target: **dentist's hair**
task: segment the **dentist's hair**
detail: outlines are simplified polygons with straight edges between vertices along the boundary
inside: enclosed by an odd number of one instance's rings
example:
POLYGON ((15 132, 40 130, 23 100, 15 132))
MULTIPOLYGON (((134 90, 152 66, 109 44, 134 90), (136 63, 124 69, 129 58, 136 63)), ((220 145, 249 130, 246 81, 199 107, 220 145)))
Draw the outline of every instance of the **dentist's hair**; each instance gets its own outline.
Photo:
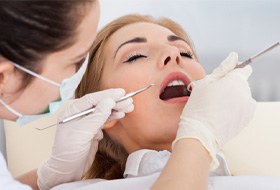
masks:
MULTIPOLYGON (((193 44, 187 34, 181 26, 175 22, 168 18, 164 18, 156 19, 150 16, 136 15, 128 15, 119 18, 113 21, 106 26, 98 33, 95 41, 91 49, 90 56, 90 62, 81 82, 76 91, 76 96, 81 97, 86 94, 102 90, 102 76, 104 64, 104 58, 108 56, 104 50, 104 48, 110 36, 123 27, 133 23, 144 22, 156 24, 164 27, 168 29, 178 36, 186 40, 192 49, 195 57, 197 59, 193 44)), ((119 144, 111 139, 103 129, 104 137, 99 143, 98 150, 96 154, 95 159, 90 169, 85 176, 85 178, 92 178, 115 179, 123 178, 123 175, 128 154, 124 148, 119 144)))
MULTIPOLYGON (((95 0, 90 1, 86 0, 68 1, 54 0, 50 1, 38 0, 37 1, 31 0, 26 0, 22 1, 0 1, 0 58, 2 57, 18 64, 35 72, 40 72, 40 62, 46 55, 63 49, 70 46, 75 42, 77 35, 77 29, 81 21, 88 12, 87 9, 88 2, 94 3, 95 0)), ((23 72, 24 78, 29 76, 23 72)))

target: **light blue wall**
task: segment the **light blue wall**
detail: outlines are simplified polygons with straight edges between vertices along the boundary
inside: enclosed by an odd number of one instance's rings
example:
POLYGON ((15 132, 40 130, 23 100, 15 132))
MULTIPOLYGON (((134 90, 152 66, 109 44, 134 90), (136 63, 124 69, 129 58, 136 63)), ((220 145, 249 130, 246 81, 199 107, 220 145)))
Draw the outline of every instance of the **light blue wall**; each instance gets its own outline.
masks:
MULTIPOLYGON (((99 28, 103 26, 110 21, 124 14, 133 13, 149 14, 158 17, 162 16, 169 17, 181 24, 187 30, 195 44, 201 62, 209 74, 232 50, 239 54, 240 60, 244 60, 277 41, 280 41, 280 26, 279 22, 280 14, 280 0, 214 0, 139 0, 135 1, 129 0, 101 0, 101 18, 99 28)), ((257 100, 264 101, 280 101, 280 75, 278 74, 280 70, 280 47, 254 63, 253 67, 254 71, 249 81, 252 89, 253 95, 257 100)))

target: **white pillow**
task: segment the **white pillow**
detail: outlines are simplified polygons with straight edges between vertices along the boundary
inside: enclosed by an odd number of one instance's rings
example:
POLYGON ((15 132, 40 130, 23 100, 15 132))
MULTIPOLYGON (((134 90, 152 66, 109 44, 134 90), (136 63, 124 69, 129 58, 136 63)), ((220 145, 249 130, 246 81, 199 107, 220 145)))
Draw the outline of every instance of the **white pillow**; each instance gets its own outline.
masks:
POLYGON ((224 151, 230 168, 233 175, 258 175, 273 176, 280 177, 280 102, 263 102, 257 104, 257 109, 254 118, 251 122, 249 126, 242 131, 242 133, 235 138, 224 147, 224 151))

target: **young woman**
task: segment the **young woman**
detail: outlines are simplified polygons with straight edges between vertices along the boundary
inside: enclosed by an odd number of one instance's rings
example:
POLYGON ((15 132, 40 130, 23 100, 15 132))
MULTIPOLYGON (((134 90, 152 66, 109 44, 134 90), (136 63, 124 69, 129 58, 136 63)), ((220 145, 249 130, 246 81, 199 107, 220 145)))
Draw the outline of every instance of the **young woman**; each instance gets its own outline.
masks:
MULTIPOLYGON (((0 119, 17 121, 20 125, 28 122, 52 111, 52 106, 73 97, 76 88, 80 81, 87 66, 88 51, 94 41, 99 17, 99 2, 94 0, 64 1, 57 0, 49 1, 0 1, 0 119)), ((125 112, 132 108, 131 100, 116 106, 115 100, 125 95, 124 89, 112 89, 107 91, 91 94, 81 99, 75 103, 64 112, 64 117, 97 104, 97 112, 79 121, 79 129, 75 121, 58 127, 54 149, 51 158, 41 166, 38 172, 40 189, 48 189, 60 183, 78 180, 83 176, 87 161, 92 162, 93 158, 89 153, 91 149, 90 142, 101 137, 97 135, 100 128, 110 116, 113 106, 116 111, 113 117, 123 117, 125 112), (74 146, 82 146, 82 149, 72 151, 74 146), (87 124, 95 123, 94 127, 87 124)), ((7 168, 4 158, 1 153, 0 158, 0 189, 29 189, 31 188, 13 180, 7 168)), ((19 178, 20 181, 37 189, 37 175, 35 170, 19 178)))
POLYGON ((248 124, 254 113, 255 103, 251 96, 247 81, 251 71, 250 67, 236 70, 232 70, 238 63, 237 55, 233 53, 211 74, 206 76, 203 67, 199 62, 192 43, 189 37, 179 25, 168 19, 154 19, 148 16, 128 15, 115 20, 100 31, 92 48, 90 64, 77 90, 77 96, 79 97, 85 94, 110 88, 122 87, 128 92, 141 88, 150 84, 157 84, 145 91, 133 97, 135 109, 124 118, 107 123, 103 128, 104 138, 100 141, 97 153, 92 166, 85 177, 95 179, 87 181, 58 186, 54 189, 136 189, 207 189, 209 169, 212 175, 229 175, 226 165, 220 152, 220 147, 237 134, 242 128, 248 124), (190 85, 189 92, 186 87, 190 85), (158 177, 156 184, 152 186, 158 177), (102 180, 94 178, 107 179, 102 180))

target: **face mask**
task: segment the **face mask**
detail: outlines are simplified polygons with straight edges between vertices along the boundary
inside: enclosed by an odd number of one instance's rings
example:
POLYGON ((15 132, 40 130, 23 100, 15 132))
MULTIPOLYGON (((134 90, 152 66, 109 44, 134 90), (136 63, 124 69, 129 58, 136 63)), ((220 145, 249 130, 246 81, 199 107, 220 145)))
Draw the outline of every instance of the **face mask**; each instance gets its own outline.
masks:
POLYGON ((53 81, 23 67, 17 64, 13 63, 17 68, 29 74, 42 80, 58 87, 59 87, 60 93, 60 99, 59 101, 51 102, 49 105, 49 111, 50 112, 41 114, 33 115, 24 115, 18 112, 10 106, 7 104, 1 99, 0 100, 0 104, 1 104, 9 110, 9 111, 18 116, 17 123, 18 125, 22 126, 30 122, 45 116, 52 114, 56 111, 57 111, 60 106, 63 102, 72 98, 74 98, 75 91, 81 80, 86 70, 88 64, 89 54, 87 54, 87 55, 84 62, 80 68, 78 72, 77 72, 69 78, 63 80, 60 84, 53 81))

